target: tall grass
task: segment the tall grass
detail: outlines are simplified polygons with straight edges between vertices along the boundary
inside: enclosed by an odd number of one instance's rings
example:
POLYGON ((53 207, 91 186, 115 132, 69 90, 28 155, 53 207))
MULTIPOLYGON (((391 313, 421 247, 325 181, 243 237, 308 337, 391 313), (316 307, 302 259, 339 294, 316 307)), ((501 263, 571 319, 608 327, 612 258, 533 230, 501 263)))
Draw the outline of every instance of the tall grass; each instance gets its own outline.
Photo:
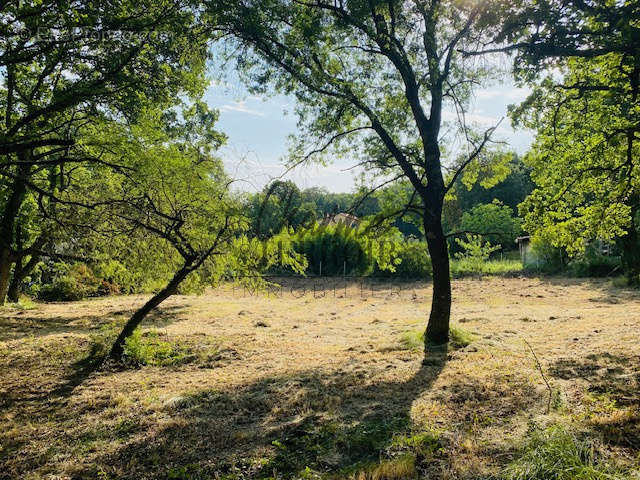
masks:
POLYGON ((535 430, 531 432, 529 441, 525 447, 522 456, 507 467, 502 478, 506 480, 621 480, 628 477, 618 471, 606 462, 599 454, 598 444, 591 440, 580 439, 560 426, 553 426, 543 430, 535 430))
POLYGON ((458 278, 461 277, 481 274, 484 275, 509 275, 518 273, 523 271, 523 263, 519 260, 508 259, 498 260, 490 260, 482 263, 479 272, 475 264, 467 259, 452 259, 450 265, 451 271, 451 275, 458 278))

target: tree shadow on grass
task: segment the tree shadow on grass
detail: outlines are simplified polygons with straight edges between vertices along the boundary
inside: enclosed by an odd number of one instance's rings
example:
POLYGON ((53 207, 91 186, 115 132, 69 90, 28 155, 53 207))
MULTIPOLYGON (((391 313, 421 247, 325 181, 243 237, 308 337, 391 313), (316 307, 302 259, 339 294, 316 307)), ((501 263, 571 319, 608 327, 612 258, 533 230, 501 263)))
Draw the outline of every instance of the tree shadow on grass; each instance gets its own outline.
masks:
MULTIPOLYGON (((0 400, 0 411, 13 409, 20 406, 29 405, 35 406, 42 402, 47 402, 49 410, 53 411, 63 405, 65 400, 73 394, 74 390, 102 367, 109 348, 120 327, 115 327, 111 335, 105 335, 99 340, 90 338, 92 334, 100 333, 103 327, 112 324, 115 316, 121 316, 123 322, 134 310, 111 312, 101 316, 91 316, 68 318, 59 317, 49 318, 25 318, 37 324, 38 335, 45 343, 40 346, 38 350, 40 373, 36 378, 45 378, 50 381, 47 385, 33 381, 34 375, 25 376, 23 384, 6 392, 0 400), (65 362, 52 362, 55 353, 64 347, 69 347, 69 355, 78 355, 82 358, 65 365, 65 362), (79 320, 89 321, 92 326, 88 328, 85 324, 79 325, 70 325, 70 323, 79 320), (65 335, 62 337, 43 338, 53 334, 65 335), (79 335, 90 335, 89 340, 79 335)), ((180 319, 175 316, 183 307, 178 306, 167 306, 151 313, 142 326, 162 328, 180 319)), ((33 335, 30 329, 17 329, 25 336, 33 335)), ((15 335, 11 335, 11 339, 16 340, 15 335)), ((4 332, 1 323, 0 332, 4 332)))
POLYGON ((203 390, 174 399, 166 404, 173 420, 135 444, 129 444, 107 459, 99 459, 96 464, 131 465, 135 467, 125 472, 114 467, 113 473, 122 478, 165 478, 217 478, 228 474, 232 478, 292 478, 301 475, 306 470, 347 475, 361 469, 371 468, 383 457, 394 458, 394 452, 409 451, 416 470, 425 469, 440 449, 437 433, 413 435, 410 414, 413 401, 429 389, 444 368, 447 358, 446 349, 430 353, 417 371, 406 381, 370 381, 362 370, 327 372, 315 369, 286 376, 269 377, 231 391, 203 390))
MULTIPOLYGON (((18 310, 0 315, 0 341, 7 341, 18 340, 28 337, 44 337, 56 334, 88 334, 93 332, 97 329, 112 322, 129 318, 138 307, 138 306, 123 310, 115 310, 99 315, 65 316, 67 315, 46 316, 46 312, 39 315, 34 314, 27 310, 18 310)), ((158 328, 164 328, 181 320, 179 314, 186 309, 183 305, 169 305, 159 307, 148 315, 143 324, 145 326, 152 326, 158 328)), ((73 303, 69 302, 69 310, 73 309, 73 303)))
POLYGON ((590 354, 582 359, 568 358, 559 359, 549 369, 551 375, 565 380, 574 379, 586 380, 589 385, 587 390, 593 396, 586 406, 588 427, 599 433, 603 440, 612 445, 631 449, 637 456, 640 451, 640 396, 640 355, 617 355, 606 353, 590 354))

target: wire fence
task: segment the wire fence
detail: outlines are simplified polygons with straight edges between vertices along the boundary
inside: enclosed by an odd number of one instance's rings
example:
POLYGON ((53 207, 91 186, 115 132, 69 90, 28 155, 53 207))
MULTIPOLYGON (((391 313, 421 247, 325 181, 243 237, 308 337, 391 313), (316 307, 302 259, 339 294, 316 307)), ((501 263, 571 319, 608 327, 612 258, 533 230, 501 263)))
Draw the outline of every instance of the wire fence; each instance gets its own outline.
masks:
POLYGON ((309 298, 319 299, 331 297, 338 298, 358 297, 363 298, 386 298, 394 296, 416 298, 425 296, 425 289, 430 288, 431 281, 412 278, 404 278, 381 276, 368 276, 350 275, 332 276, 310 275, 305 276, 287 275, 269 275, 260 277, 252 276, 243 277, 239 280, 262 280, 258 282, 247 282, 239 281, 223 288, 230 289, 234 297, 309 298))

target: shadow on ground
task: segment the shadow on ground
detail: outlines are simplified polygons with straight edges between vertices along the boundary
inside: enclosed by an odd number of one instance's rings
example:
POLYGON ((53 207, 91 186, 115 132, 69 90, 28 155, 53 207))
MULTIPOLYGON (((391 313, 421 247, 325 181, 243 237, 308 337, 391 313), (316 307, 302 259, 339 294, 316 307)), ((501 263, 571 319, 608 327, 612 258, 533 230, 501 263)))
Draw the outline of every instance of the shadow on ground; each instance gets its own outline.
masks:
MULTIPOLYGON (((46 317, 38 316, 33 310, 12 310, 1 312, 0 319, 0 341, 18 340, 27 337, 42 337, 57 334, 87 334, 104 325, 116 321, 123 321, 134 313, 137 307, 125 310, 113 310, 101 315, 64 316, 46 317)), ((182 305, 173 305, 159 308, 151 312, 145 320, 143 326, 152 326, 162 328, 181 320, 178 315, 186 309, 182 305)), ((139 307, 145 302, 141 300, 139 307)))
MULTIPOLYGON (((441 350, 429 354, 421 366, 409 380, 404 382, 377 382, 368 380, 363 373, 339 371, 329 373, 313 370, 286 376, 268 377, 230 392, 204 390, 170 400, 165 406, 174 422, 146 436, 139 443, 129 444, 115 454, 96 461, 101 465, 131 465, 132 469, 107 472, 120 478, 221 478, 259 478, 300 476, 306 471, 342 473, 346 475, 379 463, 382 454, 392 459, 408 449, 414 454, 416 470, 432 469, 441 448, 437 433, 415 435, 411 430, 410 411, 414 400, 429 389, 442 370, 447 360, 447 351, 441 350)), ((78 475, 93 475, 93 470, 78 475)))
POLYGON ((609 444, 625 448, 630 448, 636 451, 640 450, 640 395, 640 355, 631 356, 615 355, 606 352, 599 354, 589 354, 584 359, 566 358, 557 360, 550 368, 550 374, 554 377, 566 380, 580 379, 589 383, 587 389, 591 396, 591 401, 586 404, 587 423, 592 430, 596 431, 603 440, 609 444))

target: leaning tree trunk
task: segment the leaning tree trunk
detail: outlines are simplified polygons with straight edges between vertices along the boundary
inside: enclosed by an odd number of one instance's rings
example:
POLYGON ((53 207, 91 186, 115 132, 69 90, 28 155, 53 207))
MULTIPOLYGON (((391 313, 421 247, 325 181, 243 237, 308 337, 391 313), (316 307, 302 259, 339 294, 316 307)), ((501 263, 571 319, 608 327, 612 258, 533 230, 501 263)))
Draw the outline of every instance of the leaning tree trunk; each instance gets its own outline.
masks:
POLYGON ((132 334, 150 312, 170 296, 176 293, 180 284, 194 268, 193 262, 187 262, 174 276, 166 286, 149 300, 139 309, 132 315, 115 341, 109 354, 110 358, 117 361, 121 359, 124 352, 124 347, 126 339, 132 334))
POLYGON ((432 263, 433 275, 433 290, 431 310, 426 331, 425 339, 427 343, 438 345, 447 343, 449 339, 449 327, 452 297, 451 292, 450 267, 447 240, 442 227, 440 216, 433 217, 427 213, 424 219, 425 232, 428 248, 432 263))

